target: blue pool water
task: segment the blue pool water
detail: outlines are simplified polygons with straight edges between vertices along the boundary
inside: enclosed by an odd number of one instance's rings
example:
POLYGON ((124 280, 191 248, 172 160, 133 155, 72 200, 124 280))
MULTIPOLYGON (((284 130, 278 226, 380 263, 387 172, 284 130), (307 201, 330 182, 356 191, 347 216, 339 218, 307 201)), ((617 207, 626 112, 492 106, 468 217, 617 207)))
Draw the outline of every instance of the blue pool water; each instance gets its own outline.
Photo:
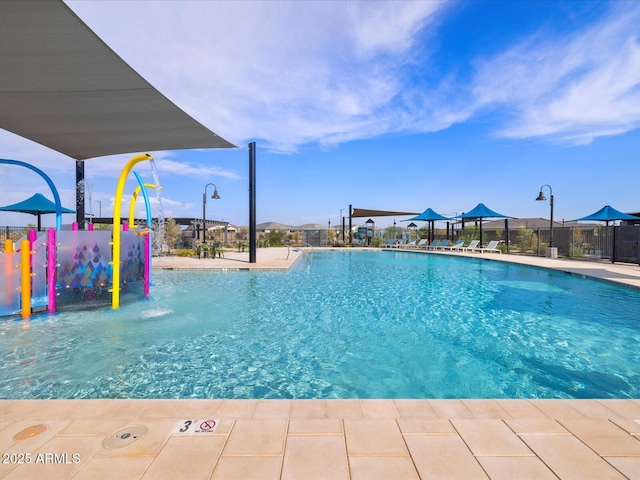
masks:
POLYGON ((124 305, 122 309, 67 312, 26 321, 0 321, 0 398, 623 398, 640 396, 640 291, 556 272, 484 260, 399 252, 328 251, 314 254, 311 266, 304 260, 290 272, 155 272, 151 299, 124 305))

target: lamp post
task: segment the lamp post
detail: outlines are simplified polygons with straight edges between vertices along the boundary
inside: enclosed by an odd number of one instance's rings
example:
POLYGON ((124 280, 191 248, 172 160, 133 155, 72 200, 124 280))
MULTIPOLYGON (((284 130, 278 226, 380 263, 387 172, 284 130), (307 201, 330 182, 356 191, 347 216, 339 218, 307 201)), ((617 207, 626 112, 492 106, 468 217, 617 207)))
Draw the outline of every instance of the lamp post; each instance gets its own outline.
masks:
POLYGON ((102 201, 98 200, 93 202, 95 203, 99 203, 99 217, 102 217, 101 209, 102 207, 102 201))
POLYGON ((203 194, 203 243, 207 244, 206 239, 206 206, 207 198, 206 193, 207 189, 210 185, 214 186, 214 192, 211 198, 214 199, 220 199, 217 189, 216 185, 212 183, 208 183, 205 187, 205 190, 203 194))
POLYGON ((547 200, 543 193, 543 188, 548 187, 550 194, 550 236, 549 247, 553 247, 553 217, 554 203, 554 199, 551 186, 544 184, 540 189, 539 194, 535 201, 543 201, 547 200))

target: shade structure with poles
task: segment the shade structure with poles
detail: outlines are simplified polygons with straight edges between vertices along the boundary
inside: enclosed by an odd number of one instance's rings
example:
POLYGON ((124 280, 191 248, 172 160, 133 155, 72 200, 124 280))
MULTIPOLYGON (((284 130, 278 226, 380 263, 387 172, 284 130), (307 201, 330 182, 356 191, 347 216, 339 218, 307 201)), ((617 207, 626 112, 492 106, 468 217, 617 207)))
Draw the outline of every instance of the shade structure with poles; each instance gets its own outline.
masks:
POLYGON ((573 220, 571 221, 605 221, 608 227, 609 221, 624 220, 640 221, 640 217, 623 213, 619 211, 608 205, 607 205, 598 211, 590 215, 573 220))
POLYGON ((475 208, 468 212, 455 217, 453 218, 468 219, 478 219, 480 223, 480 245, 483 245, 483 241, 482 218, 515 218, 509 216, 498 213, 486 207, 483 203, 479 203, 475 208))
MULTIPOLYGON (((447 221, 451 219, 442 215, 441 215, 430 208, 427 208, 424 212, 416 216, 402 221, 424 221, 428 222, 429 226, 429 237, 431 237, 431 232, 433 229, 433 225, 435 221, 447 221)), ((431 242, 432 238, 429 238, 429 242, 431 242)))
MULTIPOLYGON (((41 229, 41 214, 47 214, 56 213, 56 204, 48 199, 44 195, 37 193, 31 197, 23 201, 10 205, 0 207, 0 211, 7 211, 31 214, 37 216, 37 228, 39 232, 41 229)), ((61 212, 64 213, 75 213, 75 211, 67 208, 62 207, 61 212)))

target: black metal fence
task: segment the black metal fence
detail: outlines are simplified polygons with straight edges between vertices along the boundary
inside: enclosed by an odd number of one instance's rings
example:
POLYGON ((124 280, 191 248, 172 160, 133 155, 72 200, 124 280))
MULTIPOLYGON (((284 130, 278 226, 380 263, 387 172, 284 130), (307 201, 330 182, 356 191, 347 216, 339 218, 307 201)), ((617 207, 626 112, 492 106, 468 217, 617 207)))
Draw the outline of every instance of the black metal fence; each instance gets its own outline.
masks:
MULTIPOLYGON (((604 260, 628 263, 640 263, 640 226, 589 226, 553 227, 553 247, 558 248, 558 255, 567 258, 600 261, 604 260)), ((483 241, 500 240, 503 250, 513 254, 533 255, 544 256, 546 248, 550 243, 550 228, 529 228, 487 230, 483 231, 483 241)), ((463 239, 464 231, 456 230, 454 237, 463 239)))
POLYGON ((4 251, 5 240, 11 240, 14 242, 16 242, 27 235, 29 230, 33 229, 35 227, 22 227, 6 226, 2 226, 0 229, 0 250, 4 251))

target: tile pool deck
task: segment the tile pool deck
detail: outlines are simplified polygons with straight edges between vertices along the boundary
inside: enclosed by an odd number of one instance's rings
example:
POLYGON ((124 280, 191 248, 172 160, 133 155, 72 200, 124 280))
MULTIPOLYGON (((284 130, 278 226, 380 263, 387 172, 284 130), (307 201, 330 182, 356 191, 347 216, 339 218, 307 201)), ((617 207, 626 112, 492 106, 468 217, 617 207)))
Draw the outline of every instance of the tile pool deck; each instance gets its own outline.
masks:
MULTIPOLYGON (((0 479, 261 479, 393 480, 398 479, 640 479, 640 399, 610 400, 530 400, 492 399, 410 400, 107 400, 0 400, 0 479), (178 431, 192 421, 203 428, 197 434, 191 425, 184 434, 178 431), (209 419, 218 422, 214 432, 207 431, 209 419)), ((227 253, 224 259, 180 259, 172 257, 154 259, 154 268, 193 269, 287 269, 300 253, 283 249, 258 250, 257 264, 249 264, 247 253, 227 253)), ((640 267, 492 254, 455 254, 565 270, 578 275, 591 276, 640 288, 640 267)))

